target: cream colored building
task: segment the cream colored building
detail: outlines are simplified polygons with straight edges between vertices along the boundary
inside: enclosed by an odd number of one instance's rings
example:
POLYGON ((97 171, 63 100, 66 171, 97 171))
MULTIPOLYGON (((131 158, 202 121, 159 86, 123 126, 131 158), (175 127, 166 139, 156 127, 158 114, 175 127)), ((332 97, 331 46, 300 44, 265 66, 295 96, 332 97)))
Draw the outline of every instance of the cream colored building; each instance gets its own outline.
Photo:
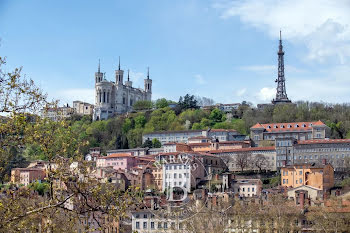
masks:
POLYGON ((262 189, 262 183, 260 179, 237 179, 233 186, 234 193, 236 193, 240 195, 242 197, 251 197, 260 196, 262 189))
POLYGON ((320 165, 310 164, 294 164, 293 166, 281 167, 281 186, 294 188, 305 185, 313 187, 319 189, 324 190, 328 190, 334 186, 334 168, 329 164, 320 165))
POLYGON ((80 115, 92 115, 93 113, 94 105, 85 102, 79 101, 73 101, 73 103, 74 113, 80 115))

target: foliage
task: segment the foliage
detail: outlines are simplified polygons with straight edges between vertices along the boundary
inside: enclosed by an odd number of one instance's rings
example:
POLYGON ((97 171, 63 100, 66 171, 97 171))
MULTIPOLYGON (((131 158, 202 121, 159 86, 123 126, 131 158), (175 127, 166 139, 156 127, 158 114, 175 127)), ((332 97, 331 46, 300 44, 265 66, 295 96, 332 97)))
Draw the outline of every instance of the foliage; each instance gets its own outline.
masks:
POLYGON ((153 105, 152 101, 145 100, 142 100, 135 102, 133 106, 133 109, 136 110, 149 110, 153 108, 153 105))
POLYGON ((152 147, 155 148, 160 148, 162 146, 160 141, 156 138, 155 137, 152 141, 152 147))

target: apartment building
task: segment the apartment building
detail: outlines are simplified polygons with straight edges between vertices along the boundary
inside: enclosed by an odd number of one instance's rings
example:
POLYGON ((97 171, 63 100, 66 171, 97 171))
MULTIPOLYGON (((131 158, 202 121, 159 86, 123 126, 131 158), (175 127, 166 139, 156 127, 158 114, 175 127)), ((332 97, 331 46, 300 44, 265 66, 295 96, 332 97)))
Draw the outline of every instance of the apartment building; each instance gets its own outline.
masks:
POLYGON ((305 185, 313 187, 319 189, 324 190, 328 190, 334 186, 334 169, 329 163, 328 165, 325 160, 323 165, 307 164, 295 164, 291 166, 283 167, 281 169, 281 185, 285 187, 290 187, 294 188, 299 187, 305 185))
POLYGON ((242 135, 239 135, 237 131, 230 129, 209 129, 207 130, 194 130, 172 131, 161 131, 149 133, 143 135, 143 141, 144 143, 147 139, 152 140, 155 138, 157 139, 163 144, 171 142, 186 143, 188 143, 188 139, 202 136, 208 138, 213 139, 217 139, 220 141, 225 141, 244 140, 246 136, 242 135))
POLYGON ((11 182, 13 183, 22 185, 27 186, 31 183, 35 182, 36 181, 40 181, 40 182, 44 180, 46 176, 46 174, 44 170, 40 168, 15 168, 11 170, 11 182))
POLYGON ((304 122, 282 123, 278 123, 262 124, 258 123, 250 128, 251 132, 251 138, 253 141, 253 145, 257 147, 262 146, 268 144, 274 144, 277 138, 293 138, 300 141, 306 140, 317 139, 325 139, 328 134, 328 127, 321 121, 314 122, 304 122))

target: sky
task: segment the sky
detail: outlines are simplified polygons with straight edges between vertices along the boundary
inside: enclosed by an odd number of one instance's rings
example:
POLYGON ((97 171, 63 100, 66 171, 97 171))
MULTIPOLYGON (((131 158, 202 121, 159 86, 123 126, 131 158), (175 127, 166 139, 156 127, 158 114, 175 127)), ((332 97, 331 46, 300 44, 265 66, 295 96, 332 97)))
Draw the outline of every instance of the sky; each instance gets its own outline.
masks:
POLYGON ((130 77, 136 87, 142 87, 149 66, 153 85, 153 100, 164 97, 176 101, 186 93, 212 98, 218 103, 234 103, 246 100, 254 104, 270 102, 276 91, 278 38, 281 29, 285 56, 285 66, 286 88, 288 96, 292 101, 304 100, 334 103, 348 103, 350 98, 350 0, 223 0, 146 0, 142 1, 130 0, 106 0, 102 1, 78 0, 73 1, 65 0, 56 1, 38 0, 25 1, 17 0, 0 0, 0 56, 6 56, 7 62, 5 70, 10 71, 17 67, 23 66, 23 74, 32 79, 53 99, 59 99, 63 103, 71 103, 74 99, 94 103, 94 75, 100 58, 102 72, 106 72, 106 79, 115 81, 114 72, 118 64, 118 57, 121 56, 121 67, 126 72, 130 68, 130 77))

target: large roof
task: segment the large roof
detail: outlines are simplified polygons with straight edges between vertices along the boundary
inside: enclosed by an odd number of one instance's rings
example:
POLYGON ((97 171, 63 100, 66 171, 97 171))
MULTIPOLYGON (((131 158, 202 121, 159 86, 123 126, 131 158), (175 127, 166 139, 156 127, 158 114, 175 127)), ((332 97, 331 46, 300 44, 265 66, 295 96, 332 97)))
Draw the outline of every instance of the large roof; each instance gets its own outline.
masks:
POLYGON ((239 152, 246 152, 263 151, 275 151, 275 147, 273 146, 269 146, 271 147, 250 147, 244 148, 230 149, 216 150, 212 150, 208 152, 214 154, 222 153, 239 152))
POLYGON ((298 144, 302 145, 313 144, 333 144, 346 143, 350 143, 350 139, 317 139, 313 140, 304 140, 298 141, 298 144))
POLYGON ((251 127, 251 129, 264 129, 268 132, 284 132, 303 131, 311 131, 313 126, 326 126, 323 122, 319 120, 320 121, 310 122, 300 122, 280 123, 276 123, 262 124, 258 123, 251 127))

